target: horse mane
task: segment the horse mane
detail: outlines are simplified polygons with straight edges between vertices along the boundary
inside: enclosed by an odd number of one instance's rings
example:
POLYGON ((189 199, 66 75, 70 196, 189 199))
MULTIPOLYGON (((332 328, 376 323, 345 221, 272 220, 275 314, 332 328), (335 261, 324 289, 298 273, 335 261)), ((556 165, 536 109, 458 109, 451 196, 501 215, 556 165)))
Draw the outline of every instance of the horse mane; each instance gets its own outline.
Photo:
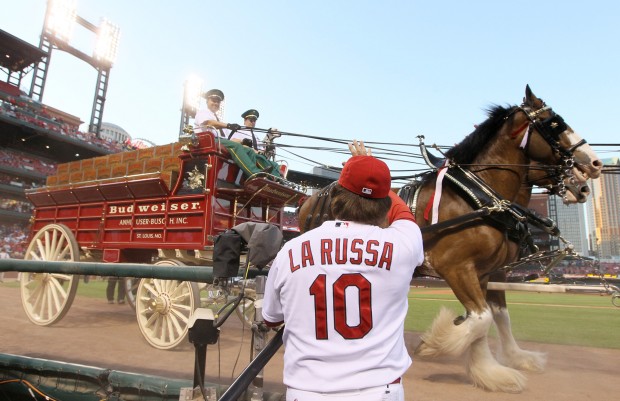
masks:
POLYGON ((487 144, 499 131, 502 125, 506 122, 506 118, 510 116, 514 110, 514 106, 508 108, 498 105, 494 105, 487 109, 488 118, 483 122, 477 126, 475 130, 468 135, 459 143, 455 145, 446 152, 446 157, 458 164, 471 164, 482 148, 485 148, 487 144))

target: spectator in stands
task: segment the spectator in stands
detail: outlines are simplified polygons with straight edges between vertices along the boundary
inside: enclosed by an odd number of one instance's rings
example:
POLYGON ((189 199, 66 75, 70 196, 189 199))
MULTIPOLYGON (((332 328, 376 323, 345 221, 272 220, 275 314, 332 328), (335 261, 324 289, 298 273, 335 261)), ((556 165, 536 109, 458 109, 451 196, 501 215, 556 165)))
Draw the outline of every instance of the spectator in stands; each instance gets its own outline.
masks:
POLYGON ((107 286, 106 290, 106 294, 107 298, 109 304, 114 304, 114 294, 115 286, 118 285, 117 294, 117 304, 125 304, 125 293, 124 278, 118 277, 109 277, 107 286))
POLYGON ((40 107, 36 107, 32 104, 17 100, 13 97, 7 94, 2 101, 0 111, 7 110, 4 114, 22 121, 27 125, 42 129, 48 130, 61 135, 71 136, 87 143, 116 152, 123 151, 122 146, 116 142, 112 142, 106 139, 97 138, 94 133, 79 131, 77 126, 70 125, 59 119, 52 118, 48 111, 40 107))

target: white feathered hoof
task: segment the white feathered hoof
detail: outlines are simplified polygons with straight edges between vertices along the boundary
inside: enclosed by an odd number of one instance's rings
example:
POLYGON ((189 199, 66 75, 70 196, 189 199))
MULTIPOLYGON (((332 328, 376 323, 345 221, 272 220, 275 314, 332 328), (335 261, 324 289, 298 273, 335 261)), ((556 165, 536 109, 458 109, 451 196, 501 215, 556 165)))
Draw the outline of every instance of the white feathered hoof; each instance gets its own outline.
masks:
POLYGON ((442 307, 433 322, 431 326, 421 337, 421 342, 415 350, 414 355, 424 358, 432 358, 451 353, 446 349, 447 339, 451 337, 451 331, 453 328, 453 321, 456 315, 453 311, 442 307))
POLYGON ((422 343, 415 349, 415 355, 428 358, 444 355, 456 357, 461 355, 468 350, 474 340, 486 336, 493 317, 488 309, 479 314, 473 313, 457 325, 454 323, 456 316, 455 312, 446 308, 441 308, 430 329, 421 336, 422 343))
POLYGON ((547 358, 546 354, 541 352, 523 350, 519 349, 509 353, 499 353, 497 358, 499 362, 506 366, 523 371, 535 373, 542 373, 545 369, 547 358))
POLYGON ((527 380, 524 374, 517 370, 500 364, 494 358, 488 346, 487 338, 483 337, 473 343, 467 361, 467 372, 472 381, 475 386, 489 391, 511 393, 521 393, 526 387, 527 380))

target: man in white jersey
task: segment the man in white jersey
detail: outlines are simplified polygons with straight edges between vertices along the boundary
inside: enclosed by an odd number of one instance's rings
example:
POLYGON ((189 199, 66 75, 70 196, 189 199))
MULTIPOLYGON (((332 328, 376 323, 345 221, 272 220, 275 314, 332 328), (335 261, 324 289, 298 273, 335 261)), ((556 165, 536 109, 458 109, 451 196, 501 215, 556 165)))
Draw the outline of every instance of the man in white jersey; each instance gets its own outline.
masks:
POLYGON ((364 152, 348 160, 331 195, 331 211, 336 218, 286 243, 273 262, 267 280, 262 312, 264 320, 271 326, 285 324, 283 339, 285 347, 283 380, 287 388, 287 401, 303 401, 329 399, 365 401, 404 400, 401 378, 411 363, 404 341, 404 321, 407 313, 409 284, 416 266, 423 262, 422 235, 406 205, 399 200, 392 205, 390 171, 385 163, 364 152), (390 206, 398 208, 398 213, 390 213, 396 220, 388 222, 390 206))

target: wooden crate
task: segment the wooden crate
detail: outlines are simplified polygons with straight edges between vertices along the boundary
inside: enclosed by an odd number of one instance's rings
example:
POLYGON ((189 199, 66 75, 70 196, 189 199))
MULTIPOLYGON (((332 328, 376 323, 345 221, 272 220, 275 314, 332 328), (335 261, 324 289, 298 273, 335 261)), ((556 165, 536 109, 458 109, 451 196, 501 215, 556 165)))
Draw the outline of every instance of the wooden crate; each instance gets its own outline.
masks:
POLYGON ((170 191, 174 190, 174 185, 175 185, 178 178, 178 172, 176 171, 166 171, 161 173, 161 177, 164 182, 170 191))
POLYGON ((162 171, 177 171, 177 173, 180 169, 181 164, 181 160, 176 156, 171 156, 162 159, 162 171))
POLYGON ((96 168, 97 174, 97 179, 103 179, 110 178, 111 176, 110 171, 111 173, 111 170, 109 166, 105 165, 104 166, 100 166, 96 168))
POLYGON ((140 149, 138 151, 138 157, 136 157, 140 160, 144 160, 153 158, 154 154, 154 148, 152 147, 148 148, 140 149))
POLYGON ((57 185, 58 181, 58 176, 54 175, 50 176, 48 176, 46 180, 46 185, 49 186, 57 185))
POLYGON ((110 174, 111 177, 124 177, 127 173, 127 164, 119 162, 111 165, 110 174))
POLYGON ((90 167, 90 168, 83 169, 83 178, 82 176, 83 181, 91 181, 96 180, 97 176, 96 170, 94 167, 90 167))
POLYGON ((57 179, 56 185, 64 184, 68 184, 69 182, 69 173, 67 172, 64 173, 56 175, 57 179))
POLYGON ((94 167, 94 162, 95 158, 91 158, 89 159, 85 159, 81 160, 81 166, 82 170, 91 169, 94 167))
POLYGON ((140 174, 144 173, 144 160, 133 160, 135 161, 128 162, 127 165, 127 175, 133 175, 140 174))
POLYGON ((145 160, 144 172, 147 173, 162 171, 162 159, 160 158, 153 158, 151 159, 145 160))
POLYGON ((122 162, 122 158, 123 156, 122 151, 121 153, 117 153, 108 155, 108 164, 111 165, 111 166, 122 162))
POLYGON ((173 155, 172 151, 173 149, 172 144, 166 144, 168 145, 164 145, 156 146, 154 149, 154 156, 163 157, 167 157, 173 155))
POLYGON ((70 171, 69 168, 69 163, 63 163, 57 165, 57 169, 56 173, 59 174, 67 173, 70 171))
POLYGON ((104 167, 108 167, 108 156, 102 156, 94 159, 94 168, 98 170, 96 171, 99 171, 99 169, 104 167))
POLYGON ((136 151, 128 151, 122 153, 122 162, 127 163, 134 161, 136 161, 138 157, 138 152, 136 151))
POLYGON ((76 169, 78 170, 74 170, 69 173, 69 181, 72 183, 80 182, 83 181, 83 171, 80 169, 76 169))
POLYGON ((70 174, 78 170, 81 170, 82 161, 80 160, 75 160, 77 161, 72 161, 68 163, 68 171, 70 174))

